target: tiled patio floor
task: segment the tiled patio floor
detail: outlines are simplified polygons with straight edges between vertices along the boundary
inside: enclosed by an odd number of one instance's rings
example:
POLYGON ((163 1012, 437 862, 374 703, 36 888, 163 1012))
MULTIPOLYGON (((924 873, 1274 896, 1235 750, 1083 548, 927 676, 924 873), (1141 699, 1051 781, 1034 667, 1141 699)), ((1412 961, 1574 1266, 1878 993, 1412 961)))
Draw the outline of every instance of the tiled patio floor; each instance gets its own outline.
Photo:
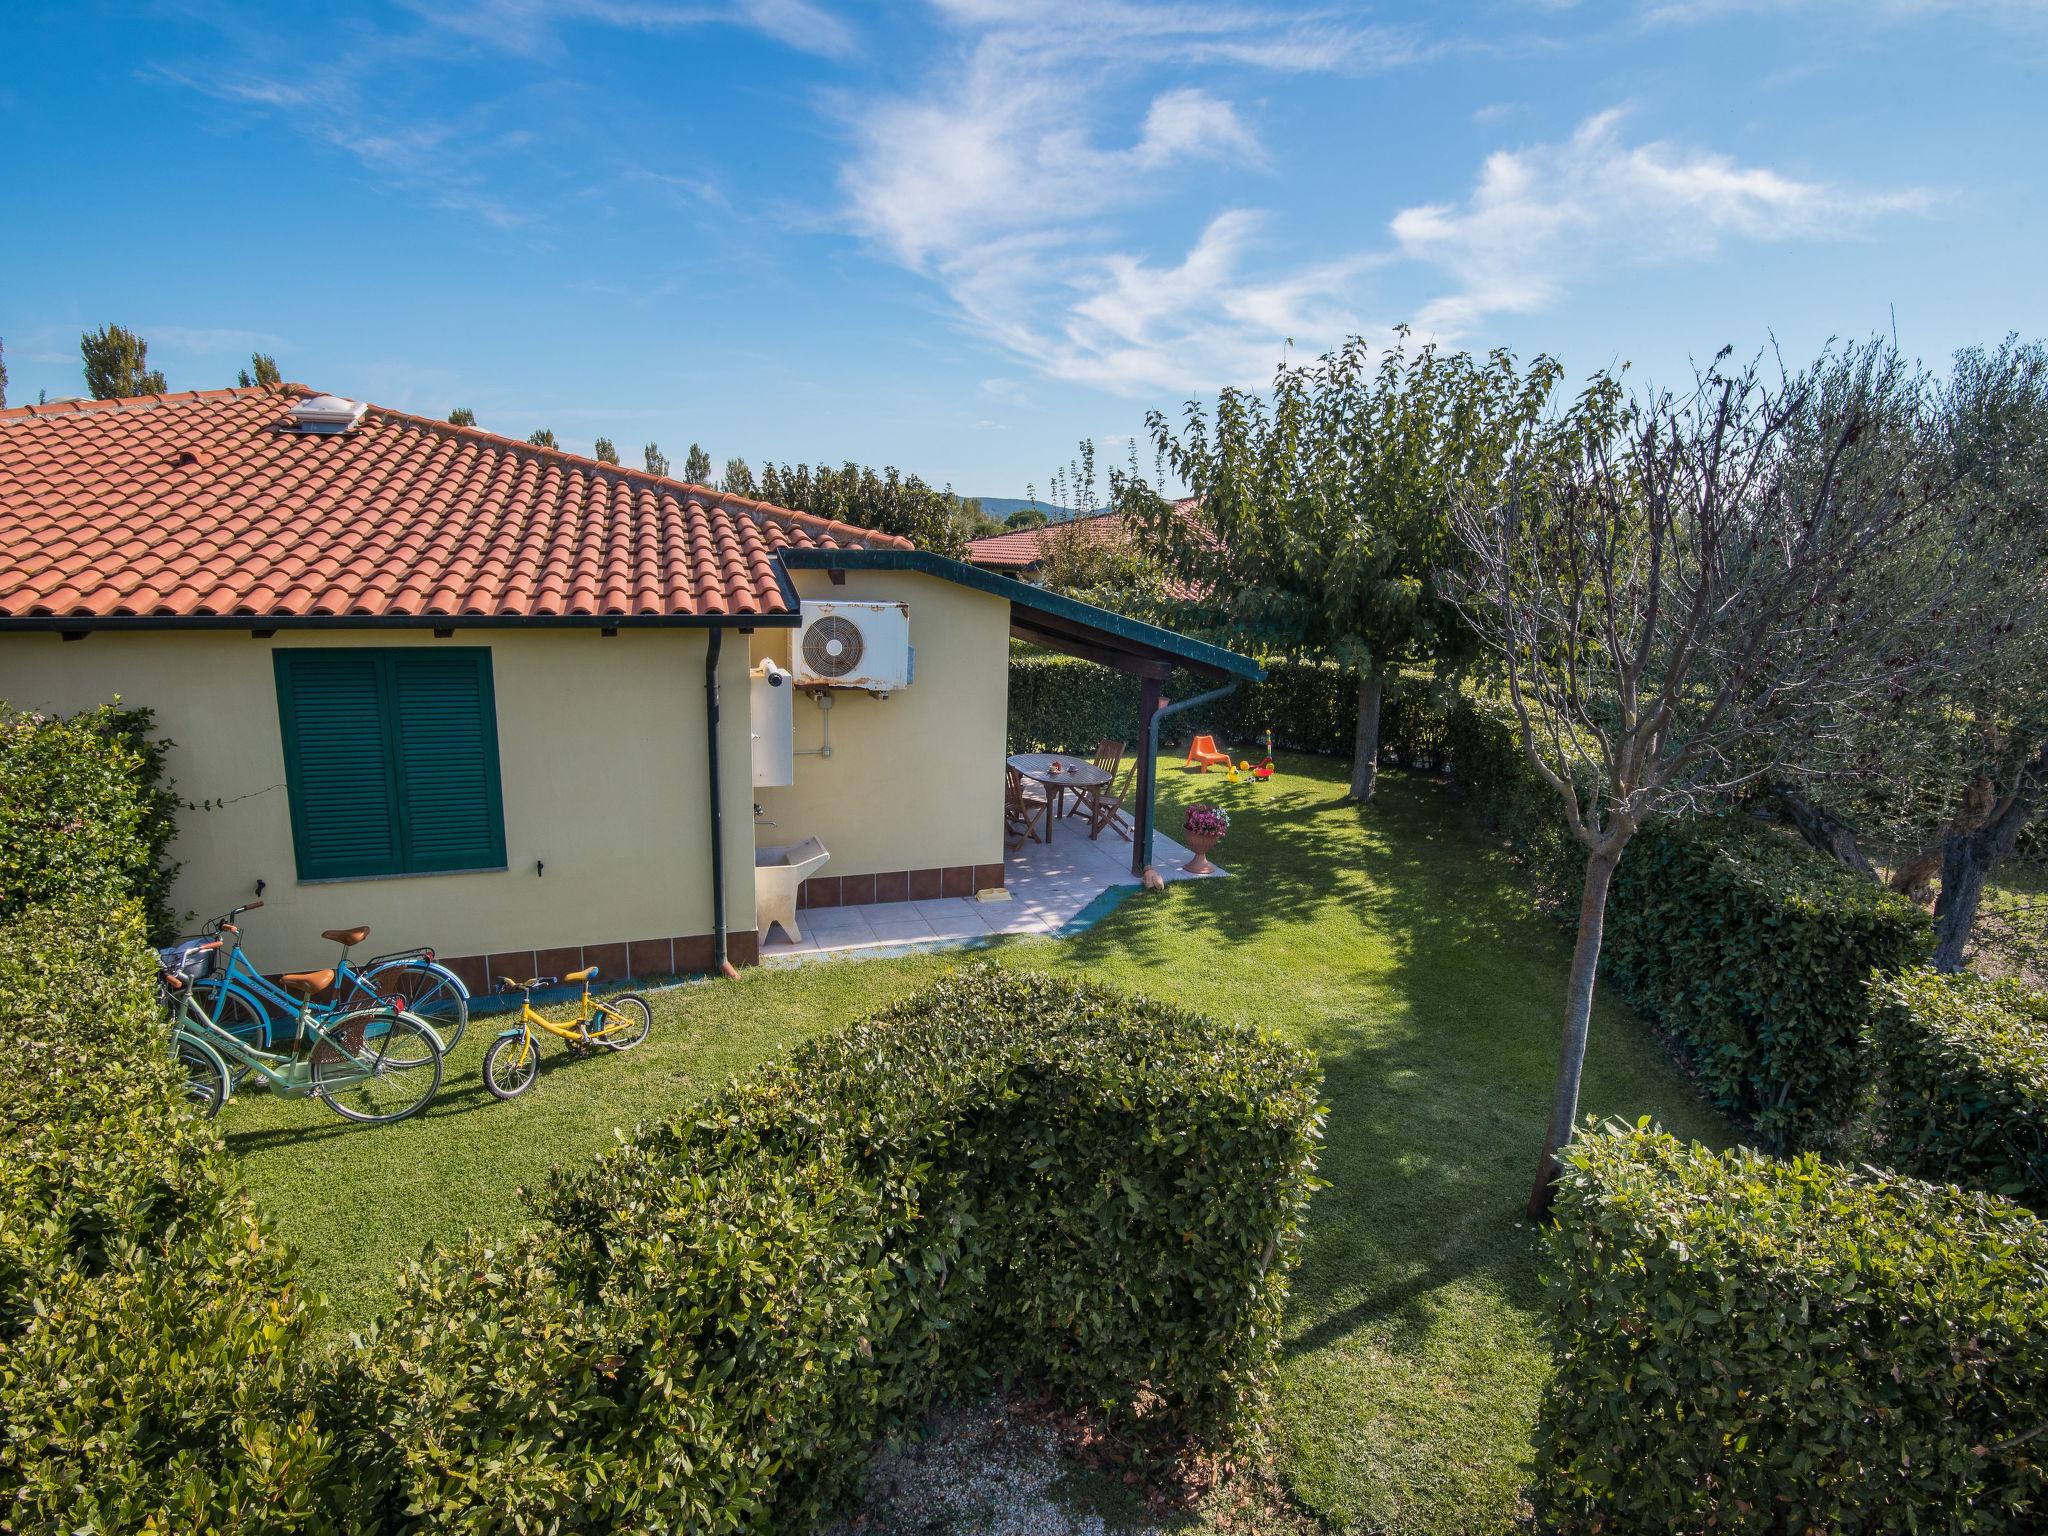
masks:
MULTIPOLYGON (((798 914, 804 941, 791 944, 778 926, 760 953, 764 964, 789 963, 834 956, 893 952, 907 948, 959 946, 1010 934, 1054 934, 1086 927, 1115 904, 1104 893, 1134 890, 1141 882, 1130 873, 1131 844, 1107 833, 1096 842, 1088 839, 1085 822, 1068 818, 1055 829, 1052 845, 1030 842, 1006 856, 1006 900, 988 901, 966 898, 807 909, 798 914)), ((1168 881, 1192 878, 1181 868, 1191 857, 1189 850, 1162 834, 1154 839, 1154 868, 1168 881)))

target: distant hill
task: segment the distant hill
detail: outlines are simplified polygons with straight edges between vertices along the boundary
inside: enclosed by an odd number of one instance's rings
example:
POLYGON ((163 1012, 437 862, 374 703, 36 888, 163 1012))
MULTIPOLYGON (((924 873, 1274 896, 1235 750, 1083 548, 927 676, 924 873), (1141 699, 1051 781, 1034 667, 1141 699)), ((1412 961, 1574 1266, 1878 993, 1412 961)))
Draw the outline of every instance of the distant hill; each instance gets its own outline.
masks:
POLYGON ((985 513, 1000 522, 1006 519, 1014 512, 1036 506, 1052 521, 1061 521, 1078 514, 1071 509, 1054 507, 1042 502, 1035 503, 1028 498, 982 496, 969 498, 980 502, 985 513))

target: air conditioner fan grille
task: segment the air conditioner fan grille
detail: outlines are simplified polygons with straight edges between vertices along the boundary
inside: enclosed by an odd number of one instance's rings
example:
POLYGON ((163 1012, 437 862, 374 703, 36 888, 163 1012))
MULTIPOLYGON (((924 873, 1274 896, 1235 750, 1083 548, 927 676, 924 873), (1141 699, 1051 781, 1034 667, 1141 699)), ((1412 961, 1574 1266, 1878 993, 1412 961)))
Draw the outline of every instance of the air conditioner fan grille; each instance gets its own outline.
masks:
POLYGON ((806 628, 803 640, 803 651, 807 668, 815 675, 825 677, 843 677, 856 672, 864 654, 865 642, 857 625, 841 615, 829 614, 812 621, 806 628))

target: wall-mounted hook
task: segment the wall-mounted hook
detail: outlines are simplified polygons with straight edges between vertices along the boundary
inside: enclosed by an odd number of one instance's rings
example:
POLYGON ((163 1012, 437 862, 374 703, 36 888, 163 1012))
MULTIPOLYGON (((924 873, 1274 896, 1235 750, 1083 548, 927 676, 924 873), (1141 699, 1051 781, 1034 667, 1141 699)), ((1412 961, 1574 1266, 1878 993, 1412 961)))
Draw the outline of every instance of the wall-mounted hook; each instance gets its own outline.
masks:
POLYGON ((544 862, 540 860, 536 860, 536 868, 535 866, 536 877, 539 878, 544 875, 544 862))
POLYGON ((255 894, 259 899, 262 897, 267 885, 267 880, 259 878, 255 881, 254 890, 255 894))

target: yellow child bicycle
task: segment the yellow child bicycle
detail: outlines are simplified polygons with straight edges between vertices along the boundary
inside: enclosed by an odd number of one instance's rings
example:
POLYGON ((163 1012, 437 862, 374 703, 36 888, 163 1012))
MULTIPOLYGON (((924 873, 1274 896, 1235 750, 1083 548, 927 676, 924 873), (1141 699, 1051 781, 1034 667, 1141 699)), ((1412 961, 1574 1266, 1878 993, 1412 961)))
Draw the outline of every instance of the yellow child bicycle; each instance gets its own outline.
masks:
POLYGON ((518 1023, 500 1033, 487 1050, 482 1067, 486 1085, 495 1096, 508 1100, 526 1092, 536 1080, 540 1053, 536 1030, 554 1035, 579 1054, 600 1046, 616 1051, 629 1050, 649 1037, 652 1021, 651 1007, 641 995, 621 992, 601 999, 592 997, 589 983, 598 976, 596 965, 564 976, 562 981, 582 984, 583 989, 576 1018, 565 1022, 552 1021, 531 1006, 531 991, 544 983, 540 977, 521 982, 501 976, 499 983, 504 990, 519 990, 523 995, 518 1023))

